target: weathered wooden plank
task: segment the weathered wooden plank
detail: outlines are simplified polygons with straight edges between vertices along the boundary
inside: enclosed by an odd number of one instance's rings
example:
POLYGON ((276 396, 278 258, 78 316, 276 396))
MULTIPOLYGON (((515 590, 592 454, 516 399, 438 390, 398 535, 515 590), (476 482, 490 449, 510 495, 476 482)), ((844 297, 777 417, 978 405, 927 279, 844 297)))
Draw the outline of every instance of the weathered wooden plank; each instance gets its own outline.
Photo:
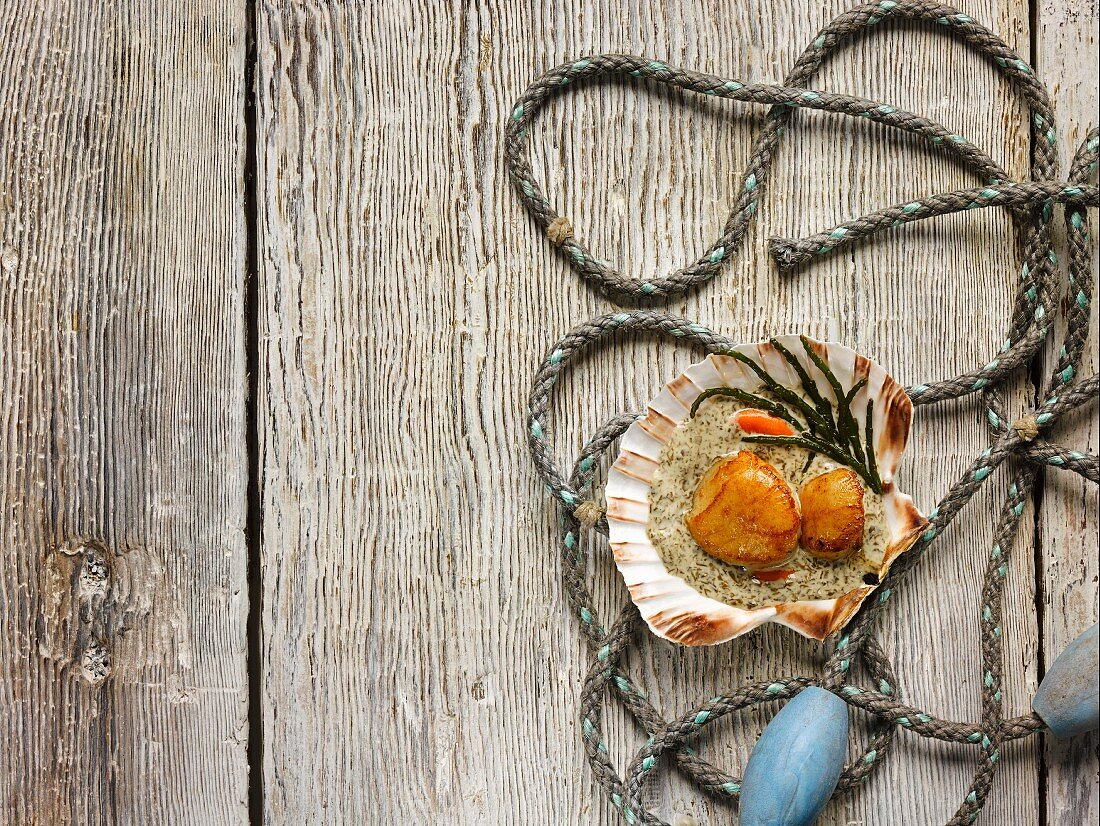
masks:
MULTIPOLYGON (((1096 550, 1100 541, 1096 486, 1062 473, 1047 471, 1040 506, 1041 518, 1037 537, 1042 628, 1042 659, 1047 669, 1064 647, 1098 618, 1097 580, 1100 574, 1096 550)), ((1036 5, 1036 68, 1039 77, 1048 85, 1054 99, 1063 168, 1067 172, 1072 155, 1100 115, 1096 79, 1099 9, 1096 2, 1064 6, 1044 0, 1036 5)), ((1062 743, 1047 737, 1045 760, 1046 822, 1052 826, 1072 826, 1100 821, 1100 767, 1098 763, 1098 741, 1096 733, 1062 743)), ((1100 450, 1100 431, 1094 406, 1074 416, 1054 436, 1074 449, 1100 450)), ((1090 341, 1080 375, 1094 374, 1100 364, 1097 355, 1098 325, 1095 304, 1090 318, 1090 341)), ((1094 279, 1098 271, 1094 252, 1094 279)), ((1094 213, 1093 244, 1096 249, 1094 213)), ((1049 369, 1041 377, 1045 383, 1049 369)))
POLYGON ((241 7, 195 1, 182 3, 89 4, 4 2, 0 7, 0 339, 0 532, 4 545, 0 575, 0 819, 4 824, 239 823, 246 821, 245 512, 244 228, 242 215, 244 15, 241 7))
MULTIPOLYGON (((264 531, 263 685, 266 815, 271 822, 363 821, 612 822, 614 813, 586 773, 576 722, 578 682, 586 666, 556 582, 555 522, 524 452, 523 402, 529 379, 553 338, 612 304, 576 280, 522 213, 502 169, 501 128, 515 98, 538 73, 567 58, 602 50, 641 53, 729 76, 776 81, 842 2, 809 16, 802 4, 598 2, 579 8, 511 2, 424 9, 400 4, 374 8, 316 2, 260 4, 258 22, 261 436, 264 531)), ((806 112, 789 134, 748 246, 716 283, 669 307, 742 340, 797 330, 840 340, 878 358, 905 382, 944 377, 986 362, 1002 341, 1016 271, 1004 216, 985 211, 914 227, 784 277, 765 258, 765 237, 810 232, 874 207, 971 182, 972 178, 926 149, 877 127, 806 112)), ((541 178, 596 251, 640 275, 663 273, 686 261, 717 233, 762 113, 735 104, 696 100, 628 84, 596 84, 550 106, 533 137, 541 178)), ((974 500, 901 594, 880 636, 899 664, 903 694, 937 714, 974 719, 979 711, 978 591, 997 498, 1008 485, 1002 473, 974 500)), ((822 74, 821 87, 878 97, 949 123, 1022 177, 1029 156, 1023 114, 994 69, 932 27, 886 25, 849 46, 822 74)), ((648 640, 630 658, 651 698, 669 715, 734 684, 814 669, 819 649, 777 628, 714 649, 686 650, 648 640)), ((896 754, 860 793, 830 806, 825 823, 942 823, 964 796, 977 754, 903 735, 896 754)), ((593 356, 561 385, 554 421, 563 459, 608 414, 638 407, 696 354, 645 338, 593 356)), ((976 401, 920 414, 903 482, 927 511, 983 445, 984 430, 976 401)), ((1032 529, 1029 520, 1017 548, 1006 615, 1008 702, 1022 712, 1037 678, 1032 529)), ((1010 748, 985 818, 992 824, 1038 820, 1038 743, 1010 748)), ((742 764, 772 709, 726 722, 698 749, 729 768, 742 764)), ((666 818, 691 812, 700 823, 729 822, 729 814, 674 777, 653 787, 652 804, 666 818)), ((982 0, 966 8, 1027 54, 1028 5, 1017 0, 982 0)), ((621 766, 642 738, 614 711, 610 751, 621 766)), ((596 575, 605 610, 625 597, 601 547, 596 575)))

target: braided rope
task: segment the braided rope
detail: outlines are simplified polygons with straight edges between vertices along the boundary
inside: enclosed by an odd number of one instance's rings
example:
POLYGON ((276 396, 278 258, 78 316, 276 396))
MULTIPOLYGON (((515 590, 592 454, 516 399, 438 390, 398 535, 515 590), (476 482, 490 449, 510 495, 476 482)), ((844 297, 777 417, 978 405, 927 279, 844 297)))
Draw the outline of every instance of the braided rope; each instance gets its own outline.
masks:
POLYGON ((600 459, 635 420, 636 414, 619 414, 604 424, 584 447, 567 479, 555 465, 548 424, 549 399, 559 376, 579 353, 624 331, 650 332, 692 342, 710 353, 734 343, 694 322, 645 309, 607 314, 582 323, 553 346, 534 379, 529 402, 529 449, 549 492, 562 505, 561 572, 564 590, 593 656, 581 693, 582 740, 594 777, 628 823, 663 824, 642 805, 641 791, 665 755, 704 791, 718 797, 737 798, 741 781, 698 757, 687 742, 723 716, 760 703, 790 698, 809 685, 820 685, 876 718, 869 744, 843 771, 837 793, 853 790, 881 763, 898 728, 945 741, 977 746, 980 754, 973 781, 949 826, 973 823, 988 797, 1004 743, 1044 729, 1036 714, 1004 718, 1001 622, 1009 550, 1040 468, 1068 469, 1096 483, 1100 477, 1100 458, 1050 442, 1041 435, 1063 416, 1098 397, 1099 377, 1079 378, 1093 288, 1091 240, 1086 208, 1097 206, 1098 189, 1087 182, 1095 170, 1100 133, 1094 128, 1075 156, 1067 181, 1056 181, 1056 139, 1047 92, 1026 64, 989 30, 952 8, 926 0, 885 0, 852 8, 826 26, 801 56, 782 85, 748 84, 672 67, 663 62, 621 55, 593 55, 555 68, 532 84, 513 109, 504 144, 509 171, 523 204, 576 271, 615 298, 635 300, 675 297, 710 280, 738 250, 756 211, 774 151, 795 106, 869 119, 915 134, 962 162, 979 177, 982 186, 922 198, 859 218, 801 240, 771 239, 772 250, 781 267, 792 267, 901 224, 963 210, 996 206, 1009 208, 1024 243, 1020 277, 1004 346, 984 367, 956 377, 906 388, 916 406, 981 392, 991 441, 929 515, 929 526, 912 550, 897 561, 876 594, 846 627, 818 677, 792 676, 733 689, 672 720, 665 720, 619 663, 640 625, 636 608, 629 602, 609 628, 601 624, 588 588, 582 526, 606 535, 608 527, 597 505, 584 499, 600 459), (722 234, 695 262, 666 277, 649 280, 628 278, 584 247, 572 224, 556 211, 533 176, 526 148, 528 125, 548 98, 579 80, 606 74, 625 74, 708 95, 771 106, 722 234), (1011 455, 1021 460, 999 514, 983 579, 981 602, 982 709, 979 723, 942 720, 902 701, 892 667, 872 633, 874 623, 923 554, 991 474, 1011 455), (809 80, 840 42, 888 17, 937 23, 993 60, 1028 105, 1033 142, 1031 181, 1015 182, 979 148, 935 122, 885 104, 806 88, 809 80), (1049 229, 1055 203, 1065 206, 1069 279, 1063 304, 1067 330, 1040 406, 1014 422, 1007 420, 1000 389, 1019 367, 1035 363, 1058 311, 1059 267, 1049 229), (608 755, 601 727, 604 705, 612 695, 629 710, 649 736, 621 777, 608 755), (876 689, 850 683, 857 661, 876 689))

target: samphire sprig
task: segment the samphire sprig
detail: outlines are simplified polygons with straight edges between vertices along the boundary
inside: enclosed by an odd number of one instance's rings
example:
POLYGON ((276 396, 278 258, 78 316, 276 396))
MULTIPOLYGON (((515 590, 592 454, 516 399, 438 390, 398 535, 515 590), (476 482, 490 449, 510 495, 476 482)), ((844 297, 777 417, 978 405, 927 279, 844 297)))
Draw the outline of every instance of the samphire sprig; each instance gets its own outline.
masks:
POLYGON ((745 442, 770 445, 789 445, 820 453, 856 471, 876 493, 882 494, 882 484, 874 454, 873 399, 867 401, 864 431, 862 435, 851 409, 854 398, 868 381, 862 377, 846 393, 835 374, 805 336, 800 336, 801 343, 814 367, 823 375, 835 400, 830 400, 799 360, 774 337, 769 342, 791 367, 799 379, 804 396, 781 384, 752 358, 736 350, 722 350, 717 353, 734 359, 746 365, 760 378, 764 387, 783 404, 753 393, 732 387, 717 387, 706 390, 696 399, 689 411, 693 418, 703 402, 715 396, 727 396, 770 413, 789 423, 798 433, 792 436, 750 435, 743 438, 745 442), (795 412, 806 422, 800 421, 795 412))

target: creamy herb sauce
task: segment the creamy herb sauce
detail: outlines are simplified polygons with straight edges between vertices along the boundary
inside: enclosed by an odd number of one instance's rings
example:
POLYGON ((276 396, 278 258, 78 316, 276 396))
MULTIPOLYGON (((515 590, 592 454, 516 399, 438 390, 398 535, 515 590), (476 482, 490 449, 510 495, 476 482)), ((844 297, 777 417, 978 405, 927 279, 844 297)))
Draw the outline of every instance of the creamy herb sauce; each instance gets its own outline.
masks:
POLYGON ((730 420, 732 413, 745 406, 730 398, 716 397, 703 403, 695 418, 682 421, 660 454, 659 464, 650 487, 647 534, 670 573, 683 579, 689 586, 705 596, 737 607, 754 608, 792 601, 836 598, 866 584, 864 576, 879 571, 889 538, 881 497, 864 485, 865 527, 863 549, 846 559, 832 562, 814 558, 801 547, 780 567, 796 570, 788 579, 761 583, 745 570, 713 558, 697 545, 683 521, 692 505, 693 495, 704 473, 716 461, 746 448, 775 467, 797 494, 803 483, 840 465, 818 454, 807 466, 810 452, 796 447, 762 445, 742 442, 742 431, 730 420))

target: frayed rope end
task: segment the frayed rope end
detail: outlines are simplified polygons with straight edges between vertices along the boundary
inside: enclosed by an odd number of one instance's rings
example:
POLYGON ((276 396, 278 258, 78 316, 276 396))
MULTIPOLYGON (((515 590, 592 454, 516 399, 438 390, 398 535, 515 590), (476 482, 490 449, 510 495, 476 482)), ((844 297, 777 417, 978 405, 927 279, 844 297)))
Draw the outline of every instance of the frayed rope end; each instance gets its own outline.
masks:
POLYGON ((770 252, 777 265, 782 269, 791 269, 805 260, 806 256, 795 248, 793 240, 772 237, 768 242, 770 252))

